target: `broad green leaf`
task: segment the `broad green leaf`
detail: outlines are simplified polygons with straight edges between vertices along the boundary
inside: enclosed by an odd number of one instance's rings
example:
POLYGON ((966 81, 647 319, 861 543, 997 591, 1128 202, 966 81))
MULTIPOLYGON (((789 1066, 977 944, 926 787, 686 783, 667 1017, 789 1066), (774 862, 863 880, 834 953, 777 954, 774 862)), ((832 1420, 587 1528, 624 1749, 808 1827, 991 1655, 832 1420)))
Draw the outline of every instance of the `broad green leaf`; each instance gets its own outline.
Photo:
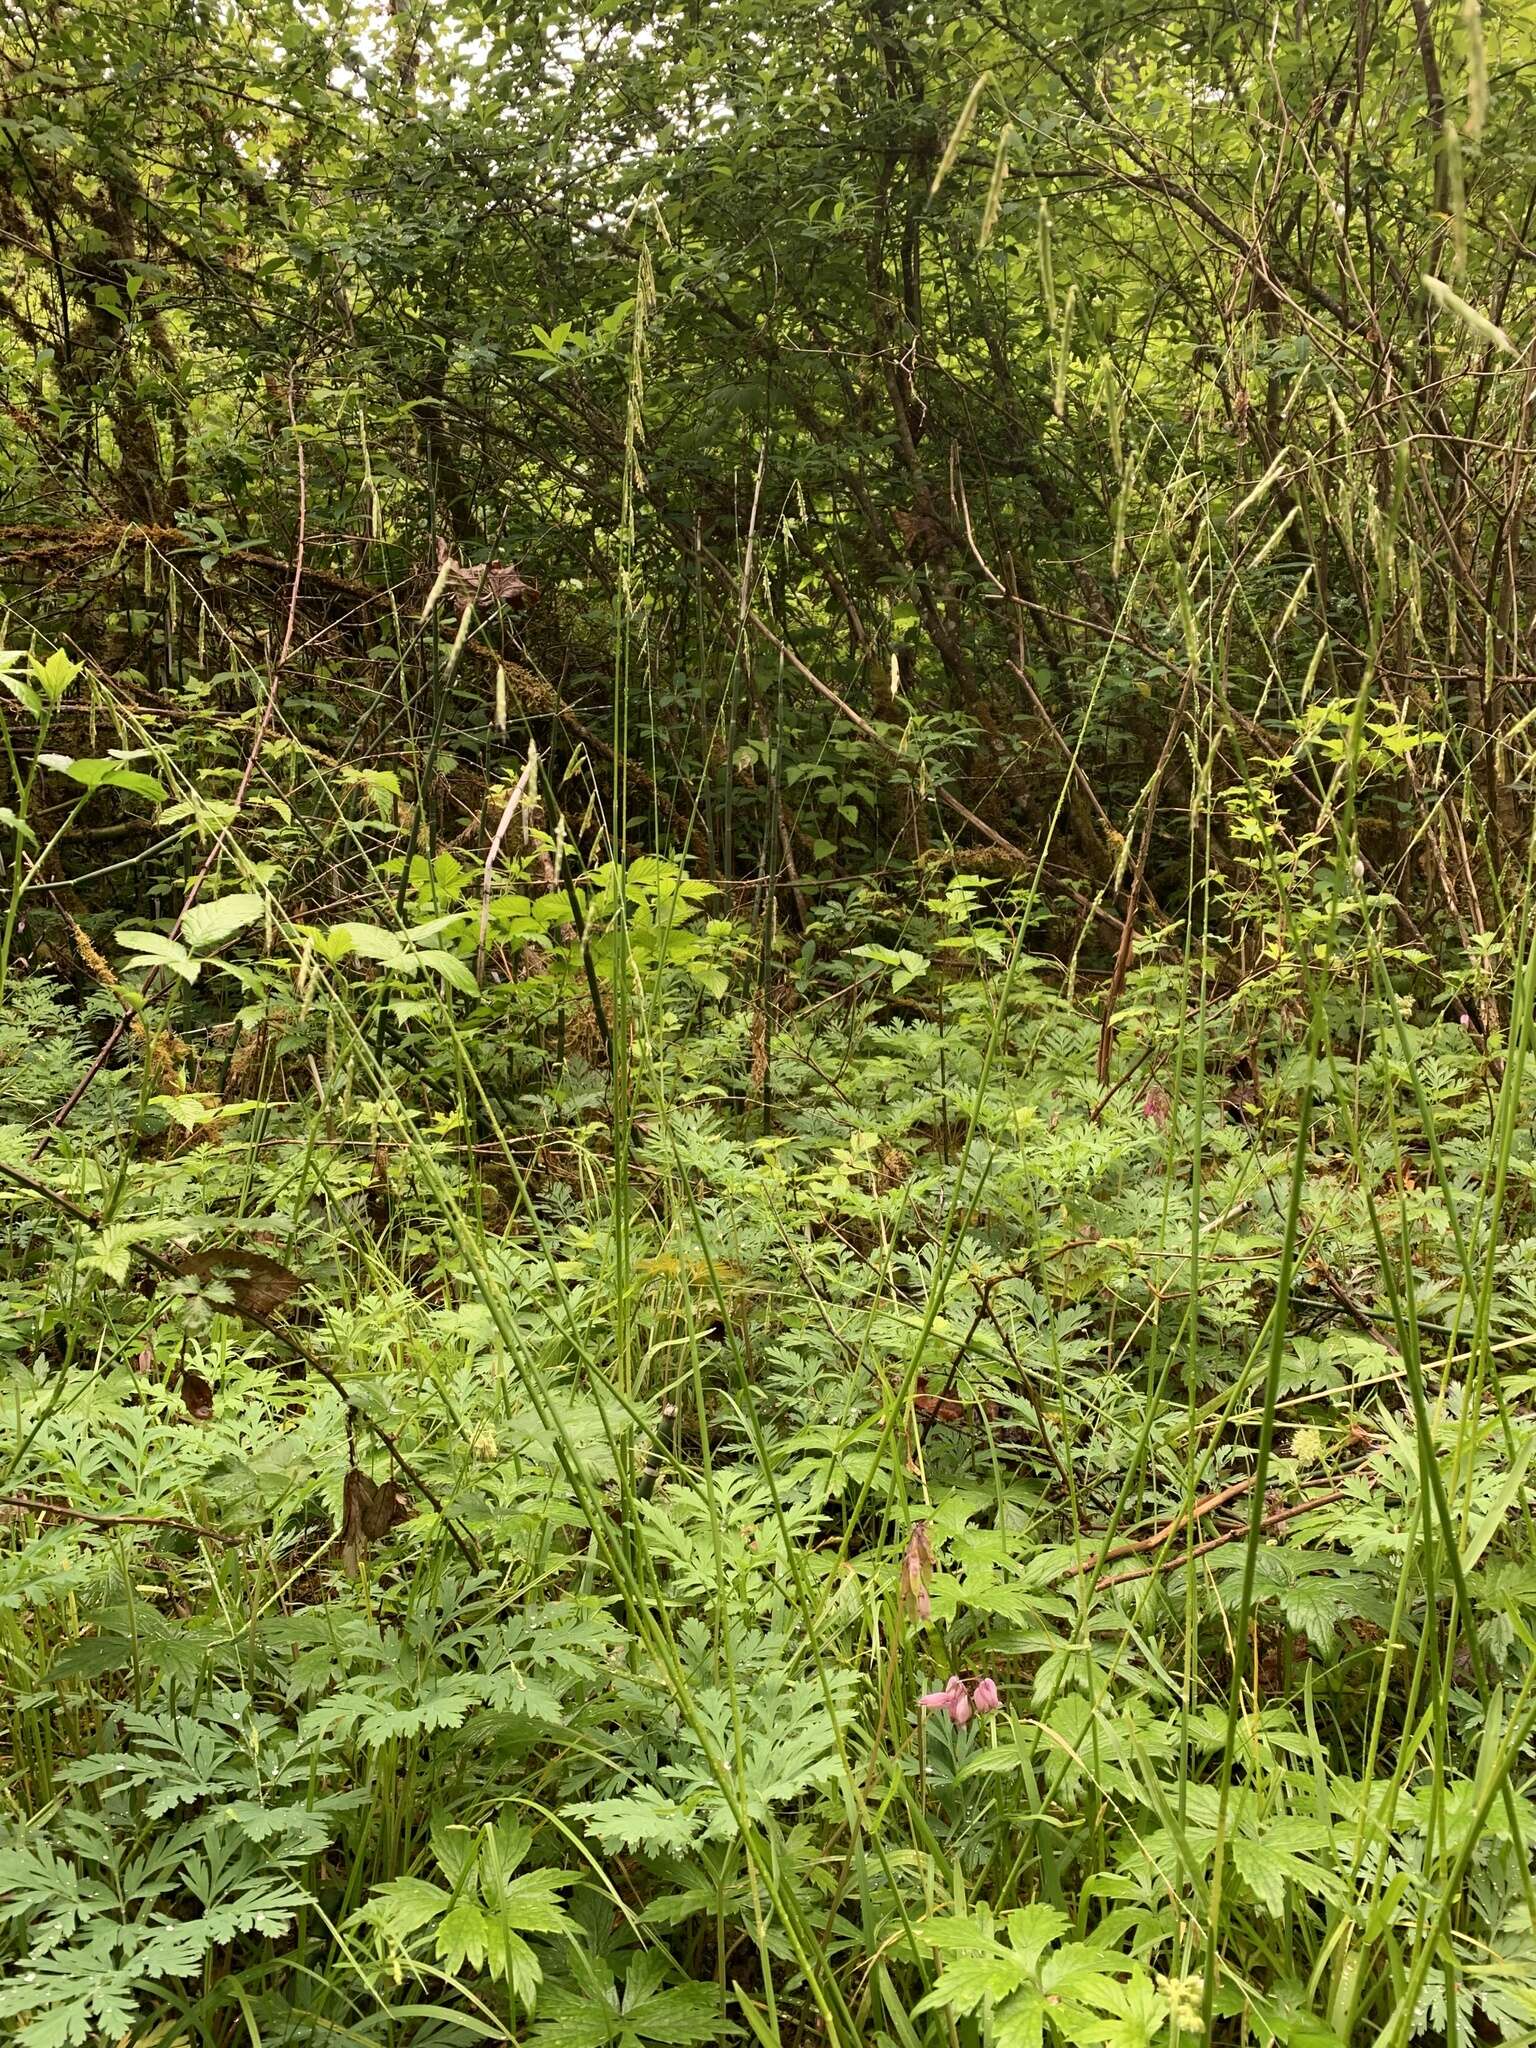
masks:
POLYGON ((669 2048, 669 2044, 720 2042, 739 2033, 741 2028, 721 2015, 719 1995, 715 1988, 698 1982, 661 1990, 638 2001, 626 1999, 624 2016, 627 2028, 641 2040, 657 2044, 657 2048, 669 2048))
POLYGON ((1001 1951, 991 1953, 956 1956, 944 1962, 935 1988, 913 2007, 914 2016, 935 2010, 951 2009, 962 2016, 975 2012, 988 2000, 1003 2000, 1028 1983, 1028 1972, 1024 1966, 1001 1951))
POLYGON ((193 950, 203 951, 216 946, 264 916, 264 903, 260 896, 248 892, 222 897, 208 903, 197 903, 181 919, 182 936, 193 950))
POLYGON ((385 1884, 374 1891, 355 1917, 402 1943, 415 1933, 437 1920, 449 1906, 451 1895, 438 1885, 416 1877, 402 1877, 385 1884))
POLYGON ((91 791, 107 788, 118 789, 158 802, 163 801, 166 791, 157 779, 114 758, 77 759, 65 756, 49 754, 41 757, 43 764, 57 770, 91 791))
POLYGON ((165 934, 143 931, 123 930, 115 934, 119 945, 142 956, 140 964, 151 963, 168 968, 190 984, 196 981, 201 970, 201 963, 191 956, 182 944, 165 934))
MULTIPOLYGON (((400 935, 370 923, 349 921, 333 928, 330 936, 333 948, 338 939, 344 939, 348 949, 360 957, 394 969, 409 968, 414 958, 410 944, 400 935)), ((345 957, 332 951, 331 958, 345 957)))
POLYGON ((488 1910, 521 1931, 544 1934, 558 1934, 572 1931, 572 1925, 559 1897, 560 1889, 575 1882, 575 1874, 551 1869, 538 1869, 515 1877, 505 1883, 502 1897, 498 1899, 488 1889, 485 1894, 488 1910))
POLYGON ((1071 1924, 1066 1914, 1058 1908, 1042 1902, 1036 1902, 1009 1912, 1004 1923, 1012 1949, 1033 1968, 1047 1947, 1062 1938, 1071 1924))
POLYGON ((469 966, 453 954, 437 949, 428 949, 416 953, 413 957, 416 966, 436 972, 454 988, 468 995, 479 994, 478 985, 469 966))
POLYGON ((41 664, 34 659, 31 664, 31 676, 52 705, 57 706, 80 673, 80 665, 74 661, 61 649, 56 649, 41 664))

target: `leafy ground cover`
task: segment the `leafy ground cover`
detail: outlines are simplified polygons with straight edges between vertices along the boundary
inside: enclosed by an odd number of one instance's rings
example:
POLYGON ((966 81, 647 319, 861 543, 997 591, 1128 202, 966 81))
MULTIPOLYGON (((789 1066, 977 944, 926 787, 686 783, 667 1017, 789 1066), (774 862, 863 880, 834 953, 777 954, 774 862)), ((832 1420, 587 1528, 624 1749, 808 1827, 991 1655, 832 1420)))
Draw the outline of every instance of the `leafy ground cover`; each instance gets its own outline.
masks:
POLYGON ((1493 0, 1118 9, 1098 0, 548 0, 512 10, 475 0, 6 0, 0 29, 0 2036, 25 2048, 647 2048, 738 2041, 768 2048, 1452 2048, 1535 2041, 1532 1115, 1536 668, 1531 648, 1536 12, 1493 0))
POLYGON ((727 904, 660 861, 581 883, 604 1024, 597 1026, 577 941, 514 886, 495 897, 492 941, 522 952, 523 976, 476 984, 481 907, 448 858, 405 872, 407 916, 298 929, 254 886, 215 895, 172 943, 119 928, 105 985, 83 1009, 43 974, 8 981, 0 1027, 7 1300, 0 1632, 5 1672, 2 2014, 26 2048, 105 2039, 614 2042, 1148 2043, 1198 2035, 1309 2044, 1460 2030, 1522 2039, 1536 2021, 1525 1767, 1536 1710, 1530 1533, 1533 1091, 1525 1057, 1347 896, 1256 969, 1146 937, 1111 1007, 1104 979, 1032 948, 1032 892, 960 877, 913 899, 850 890, 763 981, 727 904), (35 1152, 132 988, 168 962, 180 993, 138 1065, 109 1065, 35 1152))

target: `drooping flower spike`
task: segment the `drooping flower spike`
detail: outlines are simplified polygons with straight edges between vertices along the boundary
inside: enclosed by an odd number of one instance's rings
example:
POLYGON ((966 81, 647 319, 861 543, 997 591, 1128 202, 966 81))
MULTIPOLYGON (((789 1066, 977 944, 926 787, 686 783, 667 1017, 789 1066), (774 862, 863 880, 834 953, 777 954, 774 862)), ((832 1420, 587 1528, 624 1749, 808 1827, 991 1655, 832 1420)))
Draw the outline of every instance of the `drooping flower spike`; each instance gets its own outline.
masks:
POLYGON ((957 1675, 951 1675, 944 1690, 921 1695, 919 1706, 928 1711, 945 1711, 956 1726, 965 1726, 972 1717, 973 1710, 970 1696, 964 1681, 957 1675))
POLYGON ((951 1675, 944 1689, 922 1695, 919 1701, 920 1707, 928 1711, 945 1711, 956 1727, 966 1726, 975 1713, 986 1714, 996 1711, 1000 1704, 1000 1691, 991 1676, 982 1677, 972 1689, 957 1675, 951 1675))

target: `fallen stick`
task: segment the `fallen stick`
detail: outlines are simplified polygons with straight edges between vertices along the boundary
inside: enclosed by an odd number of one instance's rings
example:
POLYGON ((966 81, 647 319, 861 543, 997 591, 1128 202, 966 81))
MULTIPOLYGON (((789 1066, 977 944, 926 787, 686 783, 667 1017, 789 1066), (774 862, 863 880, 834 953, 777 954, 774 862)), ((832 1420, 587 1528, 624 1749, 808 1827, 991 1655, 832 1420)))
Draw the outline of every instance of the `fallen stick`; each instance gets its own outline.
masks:
POLYGON ((241 1539, 178 1517, 137 1514, 110 1514, 82 1509, 54 1501, 38 1499, 20 1494, 0 1493, 0 1506, 15 1508, 43 1517, 50 1516, 83 1522, 100 1527, 137 1526, 173 1529, 226 1546, 238 1546, 241 1539))
POLYGON ((1074 1577, 1092 1570, 1102 1571, 1105 1565, 1156 1549, 1173 1538, 1185 1524, 1196 1522, 1242 1495, 1252 1487, 1253 1474, 1201 1499, 1143 1538, 1127 1541, 1113 1547, 1096 1561, 1083 1561, 1071 1567, 1063 1574, 1064 1579, 1074 1577))
MULTIPOLYGON (((1098 1579, 1095 1583, 1095 1591, 1149 1578, 1244 1538, 1250 1533, 1248 1527, 1238 1527, 1208 1539, 1190 1549, 1160 1560, 1156 1564, 1098 1579)), ((1344 1497, 1346 1489, 1340 1485, 1265 1515, 1259 1525, 1260 1533, 1268 1532, 1313 1509, 1336 1501, 1344 1497)))

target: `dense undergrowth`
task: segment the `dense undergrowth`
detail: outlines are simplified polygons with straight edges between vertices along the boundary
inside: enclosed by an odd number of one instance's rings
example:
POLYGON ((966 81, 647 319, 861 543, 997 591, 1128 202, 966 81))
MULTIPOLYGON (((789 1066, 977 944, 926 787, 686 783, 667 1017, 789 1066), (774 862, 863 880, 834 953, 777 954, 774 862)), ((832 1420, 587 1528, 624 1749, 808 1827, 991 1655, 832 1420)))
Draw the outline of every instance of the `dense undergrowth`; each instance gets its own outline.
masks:
POLYGON ((604 0, 503 9, 475 0, 8 0, 0 27, 0 2037, 26 2048, 652 2048, 742 2040, 771 2048, 1395 2048, 1536 2042, 1536 1569, 1529 1479, 1536 1448, 1532 552, 1536 15, 1494 0, 1119 9, 1091 0, 604 0))
POLYGON ((128 922, 95 943, 96 994, 13 968, 0 1010, 6 1281, 0 1615, 5 1695, 1 2014, 26 2048, 95 2040, 656 2043, 691 2041, 982 2043, 1527 2037, 1536 2021, 1527 1752, 1536 1712, 1530 1533, 1533 1092, 1523 1036, 1493 1023, 1486 960, 1449 983, 1346 871, 1269 879, 1289 938, 1250 960, 1150 931, 1112 998, 1103 971, 1032 949, 1033 891, 972 878, 849 888, 770 958, 717 892, 654 860, 543 893, 532 843, 488 899, 452 854, 377 865, 370 916, 296 927, 249 868, 166 936, 128 922), (172 997, 55 1125, 111 1023, 157 969, 172 997))

